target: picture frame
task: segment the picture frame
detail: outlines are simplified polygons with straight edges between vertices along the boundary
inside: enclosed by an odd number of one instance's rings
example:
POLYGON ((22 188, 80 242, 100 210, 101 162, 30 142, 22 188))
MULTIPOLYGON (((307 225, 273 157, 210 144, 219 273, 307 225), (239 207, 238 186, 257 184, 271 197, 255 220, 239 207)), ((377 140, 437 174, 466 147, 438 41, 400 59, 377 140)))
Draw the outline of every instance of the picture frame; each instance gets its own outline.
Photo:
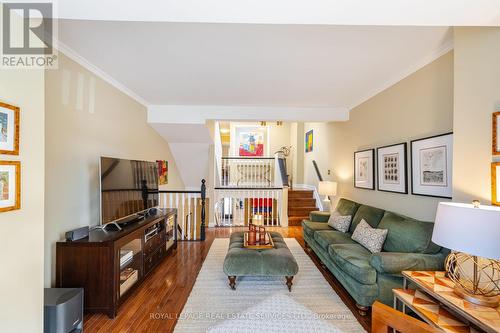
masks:
POLYGON ((265 156, 268 152, 268 148, 269 144, 268 139, 268 126, 250 126, 246 125, 240 126, 236 125, 234 131, 234 136, 236 140, 236 145, 233 147, 235 156, 244 157, 261 157, 265 156))
POLYGON ((377 190, 380 191, 407 194, 408 190, 407 163, 407 142, 402 143, 393 144, 377 148, 377 190))
POLYGON ((0 161, 0 212, 3 212, 20 209, 21 205, 20 198, 21 200, 21 165, 19 161, 0 161))
POLYGON ((158 170, 158 179, 159 185, 167 185, 168 183, 168 161, 164 160, 157 160, 158 170))
POLYGON ((492 155, 496 156, 500 155, 500 137, 499 139, 500 131, 500 111, 499 111, 492 113, 492 155))
POLYGON ((313 138, 313 130, 309 130, 305 135, 305 152, 308 153, 313 151, 313 143, 314 145, 313 138))
POLYGON ((437 135, 411 141, 411 166, 412 194, 416 195, 452 199, 452 174, 453 152, 453 132, 437 135))
POLYGON ((492 162, 491 165, 491 195, 492 199, 491 200, 491 204, 496 206, 500 206, 500 186, 498 186, 500 183, 500 162, 492 162))
POLYGON ((362 189, 375 190, 375 160, 374 162, 375 150, 373 149, 369 149, 365 150, 359 151, 354 152, 354 187, 362 189))
POLYGON ((20 108, 6 103, 0 102, 0 154, 15 155, 19 155, 19 132, 20 112, 20 108))

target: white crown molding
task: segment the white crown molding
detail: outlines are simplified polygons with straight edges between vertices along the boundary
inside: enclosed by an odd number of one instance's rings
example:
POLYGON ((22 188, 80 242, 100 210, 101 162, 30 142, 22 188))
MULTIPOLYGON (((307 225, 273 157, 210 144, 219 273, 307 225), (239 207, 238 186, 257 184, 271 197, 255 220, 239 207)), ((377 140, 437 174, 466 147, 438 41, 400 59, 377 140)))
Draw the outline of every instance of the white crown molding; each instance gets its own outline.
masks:
POLYGON ((361 98, 349 108, 351 110, 355 108, 380 93, 414 73, 437 59, 447 53, 453 50, 454 46, 453 39, 451 39, 442 46, 421 59, 413 65, 409 67, 405 70, 394 76, 377 87, 371 90, 361 98))
POLYGON ((71 59, 100 78, 117 89, 130 97, 147 108, 151 104, 135 93, 127 87, 99 68, 93 64, 74 50, 59 40, 57 40, 55 44, 58 50, 71 59))

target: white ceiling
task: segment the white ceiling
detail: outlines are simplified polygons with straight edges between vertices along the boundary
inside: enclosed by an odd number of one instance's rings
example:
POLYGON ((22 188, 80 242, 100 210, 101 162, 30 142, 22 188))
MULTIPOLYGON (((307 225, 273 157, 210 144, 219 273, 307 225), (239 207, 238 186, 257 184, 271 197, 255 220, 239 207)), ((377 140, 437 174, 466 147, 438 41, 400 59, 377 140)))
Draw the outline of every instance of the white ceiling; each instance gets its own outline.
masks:
POLYGON ((362 25, 408 25, 465 26, 500 25, 500 0, 327 0, 162 0, 84 0, 60 0, 58 4, 57 16, 61 18, 74 19, 166 22, 206 22, 229 23, 310 24, 362 25))
MULTIPOLYGON (((238 24, 92 21, 78 20, 59 20, 59 40, 63 43, 62 50, 86 61, 144 103, 150 105, 194 105, 292 107, 328 107, 351 108, 410 74, 450 49, 452 45, 452 33, 448 27, 410 27, 238 24)), ((117 9, 117 15, 123 12, 117 9)))

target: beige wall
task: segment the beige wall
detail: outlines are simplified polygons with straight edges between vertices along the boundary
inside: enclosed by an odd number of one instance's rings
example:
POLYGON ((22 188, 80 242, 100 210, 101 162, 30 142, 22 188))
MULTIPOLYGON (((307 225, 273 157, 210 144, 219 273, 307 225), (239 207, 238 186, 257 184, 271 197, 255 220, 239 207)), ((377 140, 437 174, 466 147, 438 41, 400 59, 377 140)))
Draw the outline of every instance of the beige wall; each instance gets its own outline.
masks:
POLYGON ((303 180, 305 184, 312 185, 317 187, 319 181, 315 170, 312 161, 315 160, 324 180, 328 180, 328 169, 331 169, 330 160, 333 148, 331 140, 331 123, 305 123, 302 138, 305 144, 305 134, 311 130, 313 130, 313 151, 311 152, 305 153, 305 146, 302 147, 303 157, 303 169, 304 175, 303 180))
POLYGON ((292 166, 291 165, 292 184, 304 184, 304 138, 303 134, 304 130, 304 123, 300 122, 295 122, 290 124, 290 145, 292 146, 291 151, 291 158, 290 158, 292 166))
POLYGON ((1 155, 0 160, 21 160, 21 210, 0 213, 0 223, 1 227, 0 240, 2 247, 0 254, 1 271, 0 286, 0 332, 42 332, 43 324, 43 275, 44 191, 44 72, 40 70, 0 70, 0 101, 20 107, 20 156, 11 156, 1 155))
POLYGON ((451 131, 453 123, 453 53, 450 52, 362 104, 351 111, 349 121, 324 124, 306 124, 304 132, 314 128, 314 152, 304 154, 304 172, 306 184, 316 185, 317 181, 312 165, 312 159, 316 160, 325 179, 339 181, 338 197, 346 197, 356 201, 404 214, 418 219, 433 220, 438 202, 444 200, 434 198, 359 189, 353 187, 353 155, 354 151, 370 148, 374 148, 394 143, 409 142, 410 140, 451 131), (332 169, 332 176, 327 175, 327 169, 332 169))
POLYGON ((455 201, 464 202, 469 202, 473 199, 478 199, 487 204, 491 203, 490 164, 492 160, 491 147, 491 121, 492 113, 500 110, 500 28, 455 28, 454 34, 455 52, 455 67, 454 132, 453 195, 455 201))
POLYGON ((46 172, 45 233, 45 286, 54 284, 55 260, 55 243, 63 238, 65 232, 78 227, 98 224, 99 220, 98 161, 99 155, 153 161, 159 159, 169 160, 169 184, 167 188, 184 188, 167 143, 146 122, 146 108, 60 53, 59 70, 46 71, 46 119, 45 123, 46 137, 46 157, 45 162, 46 172))

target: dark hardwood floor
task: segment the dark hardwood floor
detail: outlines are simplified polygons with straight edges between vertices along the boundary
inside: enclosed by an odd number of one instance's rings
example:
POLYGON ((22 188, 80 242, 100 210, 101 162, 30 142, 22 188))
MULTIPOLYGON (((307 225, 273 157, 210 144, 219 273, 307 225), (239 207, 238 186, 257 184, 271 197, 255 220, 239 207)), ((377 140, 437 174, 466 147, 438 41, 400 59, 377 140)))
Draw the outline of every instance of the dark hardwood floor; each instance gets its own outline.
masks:
MULTIPOLYGON (((176 318, 182 311, 210 247, 215 238, 226 238, 234 231, 242 228, 207 228, 206 241, 202 242, 179 242, 176 250, 158 266, 136 291, 131 295, 119 309, 116 318, 110 320, 105 314, 89 314, 85 316, 84 331, 88 333, 99 332, 172 332, 175 326, 176 318)), ((354 301, 340 284, 327 269, 323 268, 319 260, 312 252, 308 254, 329 283, 353 313, 360 323, 366 330, 370 332, 371 316, 362 317, 357 313, 354 301)), ((278 231, 285 237, 295 238, 305 248, 302 232, 302 227, 295 226, 286 228, 268 228, 269 230, 278 231)))

